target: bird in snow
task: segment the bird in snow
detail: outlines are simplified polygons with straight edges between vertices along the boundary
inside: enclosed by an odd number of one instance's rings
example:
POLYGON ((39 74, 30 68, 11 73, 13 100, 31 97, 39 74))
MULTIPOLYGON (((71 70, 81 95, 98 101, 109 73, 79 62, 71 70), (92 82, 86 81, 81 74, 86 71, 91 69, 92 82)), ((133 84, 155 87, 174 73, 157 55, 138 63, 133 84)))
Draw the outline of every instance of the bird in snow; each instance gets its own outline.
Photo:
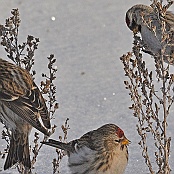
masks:
POLYGON ((75 173, 82 174, 123 174, 125 169, 128 162, 128 150, 127 146, 130 142, 125 136, 123 131, 119 127, 114 124, 107 124, 95 130, 89 132, 85 134, 80 138, 69 142, 68 144, 51 139, 46 142, 41 143, 48 145, 64 150, 68 156, 69 165, 70 171, 71 169, 72 174, 77 174, 75 173))
POLYGON ((22 163, 27 170, 31 169, 31 165, 29 149, 29 134, 32 128, 33 127, 46 135, 49 135, 48 129, 51 127, 50 120, 46 105, 41 93, 32 78, 28 71, 18 66, 11 63, 0 58, 0 120, 11 130, 10 143, 8 154, 5 162, 4 169, 5 170, 11 167, 17 163, 22 163))

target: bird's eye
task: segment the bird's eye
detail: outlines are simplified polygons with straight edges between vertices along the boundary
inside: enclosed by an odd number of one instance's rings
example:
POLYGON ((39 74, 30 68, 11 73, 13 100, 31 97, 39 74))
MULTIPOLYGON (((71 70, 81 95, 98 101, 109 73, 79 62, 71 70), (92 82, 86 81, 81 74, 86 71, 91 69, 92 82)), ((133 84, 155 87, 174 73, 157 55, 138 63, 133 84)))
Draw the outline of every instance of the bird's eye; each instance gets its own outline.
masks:
POLYGON ((115 140, 115 142, 120 143, 120 138, 119 140, 115 140))

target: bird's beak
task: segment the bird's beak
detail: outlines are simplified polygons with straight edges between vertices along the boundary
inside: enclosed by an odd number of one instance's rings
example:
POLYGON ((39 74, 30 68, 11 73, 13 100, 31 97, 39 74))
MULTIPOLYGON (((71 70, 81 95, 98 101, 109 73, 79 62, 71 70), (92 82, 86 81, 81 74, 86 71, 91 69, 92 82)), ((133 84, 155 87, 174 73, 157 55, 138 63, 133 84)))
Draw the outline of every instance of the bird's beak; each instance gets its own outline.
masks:
POLYGON ((134 34, 137 34, 139 31, 139 27, 137 25, 134 29, 133 27, 133 30, 132 30, 134 34))
POLYGON ((125 137, 121 142, 122 145, 128 145, 132 142, 129 140, 125 137))

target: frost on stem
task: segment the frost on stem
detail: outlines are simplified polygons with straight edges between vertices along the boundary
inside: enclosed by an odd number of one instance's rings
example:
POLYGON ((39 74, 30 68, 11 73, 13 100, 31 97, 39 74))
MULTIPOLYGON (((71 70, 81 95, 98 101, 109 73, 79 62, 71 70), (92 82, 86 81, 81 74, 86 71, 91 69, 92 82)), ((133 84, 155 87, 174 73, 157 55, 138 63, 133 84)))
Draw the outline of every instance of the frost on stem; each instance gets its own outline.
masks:
MULTIPOLYGON (((166 31, 165 16, 166 11, 171 4, 170 3, 166 5, 162 6, 161 2, 153 1, 152 6, 159 15, 159 21, 161 24, 161 42, 162 48, 160 54, 152 56, 154 59, 154 70, 150 70, 147 66, 146 62, 147 58, 144 59, 141 52, 145 48, 142 48, 142 41, 140 37, 134 34, 133 52, 134 53, 130 52, 120 58, 122 62, 124 67, 125 75, 128 79, 124 83, 127 90, 129 90, 129 95, 133 104, 128 108, 133 110, 133 115, 137 118, 138 122, 136 126, 137 127, 137 131, 141 138, 139 144, 142 149, 142 155, 149 170, 152 174, 156 173, 161 174, 169 174, 171 170, 169 163, 170 147, 171 137, 168 136, 167 130, 168 124, 167 119, 170 114, 170 110, 173 103, 174 97, 174 74, 170 72, 171 65, 169 65, 171 61, 167 58, 171 56, 165 55, 165 49, 172 44, 173 35, 172 31, 166 31), (155 159, 153 159, 153 155, 151 155, 153 151, 154 148, 154 155, 155 159), (167 65, 164 61, 169 63, 167 65)), ((151 32, 156 32, 153 26, 149 27, 151 30, 151 32)))

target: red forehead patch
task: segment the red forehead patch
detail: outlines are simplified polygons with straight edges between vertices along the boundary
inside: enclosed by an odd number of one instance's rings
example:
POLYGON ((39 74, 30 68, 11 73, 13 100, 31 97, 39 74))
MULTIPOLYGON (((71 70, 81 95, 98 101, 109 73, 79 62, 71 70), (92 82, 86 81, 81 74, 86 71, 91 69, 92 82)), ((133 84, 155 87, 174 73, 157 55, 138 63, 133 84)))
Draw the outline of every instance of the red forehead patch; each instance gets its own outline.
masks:
POLYGON ((124 132, 119 128, 117 130, 117 134, 119 138, 123 137, 124 136, 124 132))

